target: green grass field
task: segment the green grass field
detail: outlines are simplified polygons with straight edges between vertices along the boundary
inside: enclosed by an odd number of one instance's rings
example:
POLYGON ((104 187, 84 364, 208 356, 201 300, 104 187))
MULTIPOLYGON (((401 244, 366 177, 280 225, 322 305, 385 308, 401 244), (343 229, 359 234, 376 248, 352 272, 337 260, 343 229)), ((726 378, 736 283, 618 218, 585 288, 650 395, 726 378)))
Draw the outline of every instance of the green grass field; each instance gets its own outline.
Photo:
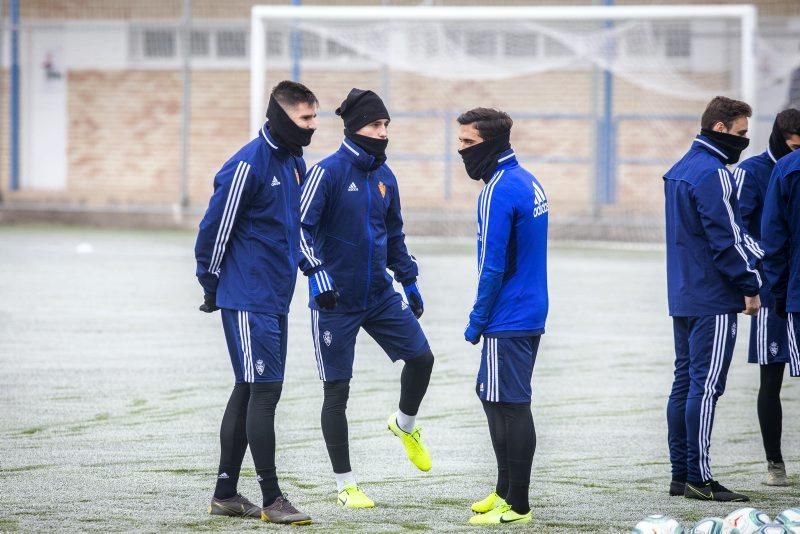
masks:
MULTIPOLYGON (((284 530, 288 528, 252 521, 210 517, 205 511, 213 489, 218 457, 218 426, 233 380, 219 316, 196 311, 203 295, 194 277, 192 232, 136 232, 40 227, 0 227, 0 531, 201 531, 284 530)), ((663 253, 656 250, 619 250, 554 244, 549 259, 551 312, 534 373, 534 414, 538 438, 531 491, 534 519, 527 532, 626 532, 647 513, 667 513, 688 524, 705 516, 724 516, 738 506, 668 498, 669 471, 664 410, 672 373, 672 330, 666 311, 663 253)), ((278 470, 284 492, 315 519, 307 532, 359 532, 468 531, 469 505, 494 487, 494 461, 482 410, 473 390, 480 351, 462 340, 462 331, 474 296, 475 274, 472 244, 410 241, 419 262, 426 309, 422 322, 438 362, 419 419, 433 457, 433 470, 420 474, 405 458, 398 441, 384 428, 387 415, 397 407, 401 364, 393 365, 367 335, 360 335, 349 412, 352 461, 361 484, 378 505, 374 510, 344 511, 335 505, 335 487, 318 423, 322 396, 310 339, 305 280, 300 278, 291 316, 287 376, 277 416, 278 470)), ((766 469, 755 410, 758 368, 745 362, 749 319, 739 316, 740 338, 725 393, 718 406, 711 453, 715 477, 730 487, 744 491, 771 517, 800 501, 800 380, 787 378, 784 385, 784 456, 795 487, 774 489, 760 484, 766 469)), ((248 454, 239 491, 257 501, 258 488, 248 454)))

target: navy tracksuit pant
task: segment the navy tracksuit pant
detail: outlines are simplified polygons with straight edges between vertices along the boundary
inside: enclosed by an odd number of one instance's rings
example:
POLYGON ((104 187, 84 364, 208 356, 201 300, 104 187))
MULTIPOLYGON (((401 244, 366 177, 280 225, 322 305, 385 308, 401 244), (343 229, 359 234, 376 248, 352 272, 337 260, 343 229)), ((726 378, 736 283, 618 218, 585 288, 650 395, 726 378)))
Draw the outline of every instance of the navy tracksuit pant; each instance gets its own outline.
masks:
POLYGON ((723 394, 735 344, 738 316, 734 313, 716 315, 692 317, 673 317, 673 324, 676 356, 675 361, 674 381, 667 408, 668 430, 668 440, 673 479, 701 483, 712 479, 709 457, 709 451, 716 401, 723 394))

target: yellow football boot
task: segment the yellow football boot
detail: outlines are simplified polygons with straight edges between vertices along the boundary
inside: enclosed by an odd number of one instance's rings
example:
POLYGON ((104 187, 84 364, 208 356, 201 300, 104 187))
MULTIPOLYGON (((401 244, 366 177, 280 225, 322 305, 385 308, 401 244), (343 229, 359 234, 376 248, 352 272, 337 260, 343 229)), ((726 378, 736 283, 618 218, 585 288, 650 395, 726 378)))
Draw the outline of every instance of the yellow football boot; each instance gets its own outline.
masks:
POLYGON ((509 504, 504 504, 482 514, 475 515, 469 519, 469 523, 473 525, 487 525, 510 524, 522 524, 529 523, 532 519, 532 510, 525 514, 519 514, 513 511, 509 504))
POLYGON ((398 426, 396 420, 396 414, 392 414, 388 420, 388 429, 398 437, 399 437, 405 449, 408 458, 416 467, 422 471, 429 471, 431 468, 431 459, 428 451, 422 440, 420 427, 415 426, 412 433, 407 433, 398 426))
POLYGON ((482 514, 490 511, 502 505, 506 504, 505 500, 499 496, 496 492, 493 492, 482 500, 472 504, 471 509, 474 513, 482 514))
POLYGON ((351 484, 344 487, 338 494, 338 504, 343 507, 348 508, 372 508, 376 505, 356 484, 351 484))

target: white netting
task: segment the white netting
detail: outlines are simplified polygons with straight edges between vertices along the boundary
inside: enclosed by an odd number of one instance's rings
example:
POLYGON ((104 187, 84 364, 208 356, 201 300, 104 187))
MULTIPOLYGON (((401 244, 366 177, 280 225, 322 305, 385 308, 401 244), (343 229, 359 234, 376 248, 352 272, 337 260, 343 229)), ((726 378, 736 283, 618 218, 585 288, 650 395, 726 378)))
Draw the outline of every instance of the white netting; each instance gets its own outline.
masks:
MULTIPOLYGON (((707 100, 720 93, 729 94, 738 90, 731 77, 704 84, 687 74, 673 58, 690 55, 690 21, 659 22, 645 21, 624 22, 611 25, 602 22, 549 24, 533 22, 411 22, 383 21, 365 24, 361 22, 341 23, 303 21, 294 23, 286 31, 300 32, 300 58, 305 56, 302 46, 308 41, 312 42, 312 57, 317 53, 315 36, 322 38, 329 47, 337 47, 340 55, 347 58, 358 57, 386 65, 394 69, 447 80, 495 80, 560 70, 583 69, 594 67, 609 70, 633 84, 662 94, 690 100, 707 100)), ((736 55, 717 67, 716 71, 737 70, 736 55)), ((280 33, 279 24, 273 31, 280 33)))
POLYGON ((733 17, 695 20, 689 15, 667 20, 634 19, 616 22, 600 20, 559 21, 518 20, 487 21, 373 20, 285 20, 265 18, 267 88, 290 75, 308 84, 321 99, 321 126, 308 155, 312 161, 335 149, 341 132, 341 121, 330 113, 352 87, 371 88, 384 97, 393 119, 390 135, 390 164, 398 174, 412 227, 424 232, 470 234, 476 185, 466 178, 457 151, 455 117, 476 105, 505 109, 515 121, 511 139, 522 162, 542 180, 551 198, 552 218, 556 233, 585 238, 658 239, 663 217, 662 174, 681 155, 698 129, 699 117, 706 103, 717 94, 742 99, 742 20, 733 17))

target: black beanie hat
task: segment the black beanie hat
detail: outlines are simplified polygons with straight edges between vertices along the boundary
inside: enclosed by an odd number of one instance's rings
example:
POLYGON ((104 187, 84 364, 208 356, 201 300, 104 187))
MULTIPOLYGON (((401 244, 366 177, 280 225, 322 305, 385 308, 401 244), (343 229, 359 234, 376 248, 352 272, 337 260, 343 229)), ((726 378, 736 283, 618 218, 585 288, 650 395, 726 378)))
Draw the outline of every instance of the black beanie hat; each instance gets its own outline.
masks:
POLYGON ((353 88, 337 110, 336 114, 342 117, 346 130, 353 134, 357 132, 362 127, 374 121, 384 119, 389 119, 389 113, 380 97, 371 90, 364 90, 353 88))

